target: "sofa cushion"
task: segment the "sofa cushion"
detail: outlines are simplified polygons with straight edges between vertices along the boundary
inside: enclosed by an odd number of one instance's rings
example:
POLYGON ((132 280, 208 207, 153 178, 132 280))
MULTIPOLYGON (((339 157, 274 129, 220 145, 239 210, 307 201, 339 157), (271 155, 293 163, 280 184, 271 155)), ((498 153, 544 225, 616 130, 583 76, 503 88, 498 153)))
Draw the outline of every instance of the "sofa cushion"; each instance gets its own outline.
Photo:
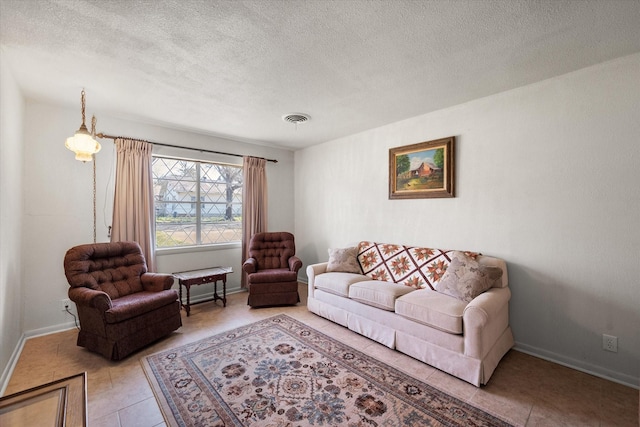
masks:
POLYGON ((350 247, 348 248, 344 248, 328 249, 329 257, 328 264, 326 270, 328 272, 341 272, 361 274, 362 272, 357 259, 357 247, 350 247))
POLYGON ((439 292, 428 289, 421 289, 400 297, 396 300, 395 311, 398 314, 415 321, 444 331, 456 334, 462 334, 463 330, 463 313, 467 303, 439 292))
POLYGON ((316 276, 314 282, 315 288, 337 295, 345 297, 348 297, 349 287, 354 283, 362 281, 371 280, 367 277, 360 274, 337 272, 328 272, 316 276))
MULTIPOLYGON (((444 274, 451 260, 451 250, 417 247, 361 241, 358 246, 358 260, 362 268, 363 273, 374 280, 388 281, 402 284, 418 289, 434 289, 444 274)), ((471 252, 464 252, 474 259, 480 254, 471 252)))
POLYGON ((390 311, 395 311, 395 300, 399 297, 416 290, 414 288, 390 282, 384 282, 367 280, 360 282, 354 283, 349 287, 348 296, 352 299, 368 305, 390 311))
POLYGON ((455 251, 452 255, 452 260, 443 277, 438 283, 436 287, 437 291, 454 297, 465 302, 469 302, 482 293, 491 288, 496 281, 501 278, 503 272, 500 268, 481 265, 475 260, 465 255, 464 253, 455 251))

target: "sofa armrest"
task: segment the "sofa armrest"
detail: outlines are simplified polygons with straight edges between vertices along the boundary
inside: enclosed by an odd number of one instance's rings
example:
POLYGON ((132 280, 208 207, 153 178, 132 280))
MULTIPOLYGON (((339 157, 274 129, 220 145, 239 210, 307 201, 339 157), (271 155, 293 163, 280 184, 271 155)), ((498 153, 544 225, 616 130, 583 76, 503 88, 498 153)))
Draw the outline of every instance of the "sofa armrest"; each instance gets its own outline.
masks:
POLYGON ((328 262, 314 264, 308 266, 306 270, 308 278, 308 296, 313 297, 315 286, 315 277, 320 274, 325 273, 327 268, 328 262))
POLYGON ((293 256, 289 258, 288 263, 290 271, 298 272, 302 266, 302 262, 297 256, 293 256))
POLYGON ((255 273, 257 270, 257 260, 254 258, 249 258, 244 262, 242 267, 245 273, 250 274, 255 273))
POLYGON ((174 282, 174 278, 171 274, 157 273, 145 273, 141 275, 141 283, 145 291, 149 291, 158 292, 163 290, 167 290, 171 288, 174 282))
POLYGON ((483 293, 471 301, 465 308, 463 314, 464 348, 465 355, 480 359, 484 357, 509 325, 509 302, 511 295, 510 289, 507 287, 502 288, 493 288, 483 293))
POLYGON ((68 295, 72 302, 78 305, 87 306, 98 310, 104 312, 112 308, 112 302, 110 297, 105 292, 99 291, 84 287, 72 287, 74 288, 69 288, 68 295))

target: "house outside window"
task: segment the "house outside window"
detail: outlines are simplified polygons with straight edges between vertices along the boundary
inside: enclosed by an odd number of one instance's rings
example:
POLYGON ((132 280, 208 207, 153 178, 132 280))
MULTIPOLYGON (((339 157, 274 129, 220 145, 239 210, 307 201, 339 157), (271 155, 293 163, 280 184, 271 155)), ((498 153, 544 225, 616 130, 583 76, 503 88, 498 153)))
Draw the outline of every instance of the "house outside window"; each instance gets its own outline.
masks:
POLYGON ((192 160, 188 160, 158 156, 153 156, 153 173, 156 238, 156 249, 192 246, 210 245, 240 242, 242 237, 242 193, 243 175, 241 166, 192 160))

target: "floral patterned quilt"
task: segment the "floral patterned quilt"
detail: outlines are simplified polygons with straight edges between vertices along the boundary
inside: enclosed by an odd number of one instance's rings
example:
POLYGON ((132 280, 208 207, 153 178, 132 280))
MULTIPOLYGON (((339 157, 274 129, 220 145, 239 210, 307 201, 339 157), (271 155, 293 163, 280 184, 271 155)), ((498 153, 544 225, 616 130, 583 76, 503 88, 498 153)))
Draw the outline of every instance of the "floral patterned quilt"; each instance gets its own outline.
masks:
MULTIPOLYGON (((452 250, 418 247, 414 247, 392 244, 361 241, 358 246, 358 261, 365 275, 375 280, 389 281, 420 289, 429 288, 434 290, 438 282, 444 274, 451 261, 452 250)), ((464 253, 475 259, 480 254, 468 251, 464 253)))

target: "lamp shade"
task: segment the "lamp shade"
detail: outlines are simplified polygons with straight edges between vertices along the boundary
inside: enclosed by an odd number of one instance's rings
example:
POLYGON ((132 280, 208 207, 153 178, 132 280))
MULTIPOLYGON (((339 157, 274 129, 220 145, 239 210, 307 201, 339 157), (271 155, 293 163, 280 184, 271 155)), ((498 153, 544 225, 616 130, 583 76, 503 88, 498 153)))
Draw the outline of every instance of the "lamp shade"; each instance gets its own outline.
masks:
POLYGON ((83 123, 73 136, 66 139, 65 146, 76 154, 75 159, 83 162, 92 161, 92 155, 100 151, 101 146, 92 136, 88 131, 86 127, 83 123))

